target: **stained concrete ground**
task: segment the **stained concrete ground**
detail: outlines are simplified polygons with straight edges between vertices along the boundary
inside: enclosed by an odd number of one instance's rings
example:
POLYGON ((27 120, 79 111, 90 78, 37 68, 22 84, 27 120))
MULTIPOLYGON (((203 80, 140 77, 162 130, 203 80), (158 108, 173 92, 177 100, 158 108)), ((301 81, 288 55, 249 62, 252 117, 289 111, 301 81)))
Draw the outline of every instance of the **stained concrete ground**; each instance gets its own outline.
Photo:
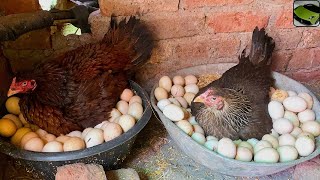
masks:
MULTIPOLYGON (((152 180, 161 179, 187 180, 204 179, 230 180, 235 179, 259 179, 264 180, 275 179, 279 180, 290 179, 320 180, 320 158, 319 156, 309 161, 281 172, 271 175, 260 177, 234 177, 221 174, 217 172, 214 172, 192 160, 178 148, 169 136, 160 121, 154 116, 153 116, 149 123, 139 134, 130 155, 128 156, 123 165, 124 168, 132 168, 136 170, 142 180, 148 179, 152 180)), ((15 166, 14 161, 7 157, 0 154, 0 180, 15 179, 35 179, 27 172, 22 168, 15 166)), ((318 83, 313 83, 305 84, 320 98, 320 82, 318 83)))

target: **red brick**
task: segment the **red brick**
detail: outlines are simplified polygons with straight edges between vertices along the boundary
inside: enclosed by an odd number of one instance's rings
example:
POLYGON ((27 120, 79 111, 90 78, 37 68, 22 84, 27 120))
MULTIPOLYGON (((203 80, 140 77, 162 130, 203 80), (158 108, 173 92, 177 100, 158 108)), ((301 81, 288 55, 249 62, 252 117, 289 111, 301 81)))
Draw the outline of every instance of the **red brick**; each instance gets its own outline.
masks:
POLYGON ((257 26, 260 28, 267 26, 269 15, 266 14, 262 12, 252 11, 242 11, 240 12, 214 12, 208 15, 208 27, 210 28, 215 32, 246 32, 251 31, 257 26))
POLYGON ((294 27, 293 22, 293 10, 291 9, 287 10, 285 10, 281 12, 278 16, 276 20, 275 26, 277 27, 275 28, 292 28, 294 27))
POLYGON ((292 56, 292 54, 290 52, 286 51, 277 51, 276 53, 275 51, 272 57, 272 70, 276 71, 281 72, 285 71, 288 65, 289 61, 292 56))
POLYGON ((312 62, 314 58, 314 53, 312 49, 297 49, 293 52, 292 56, 292 58, 290 61, 288 65, 288 70, 289 70, 308 69, 312 67, 312 62))
POLYGON ((301 39, 302 33, 302 32, 297 29, 275 29, 275 31, 268 32, 268 33, 274 40, 276 45, 275 49, 278 50, 293 49, 297 48, 298 45, 301 39))
POLYGON ((301 41, 299 44, 299 47, 307 48, 312 47, 319 47, 320 45, 320 30, 318 29, 309 29, 311 30, 306 30, 304 31, 302 36, 301 41))
POLYGON ((143 14, 152 12, 173 11, 177 11, 178 9, 179 0, 120 0, 122 1, 116 0, 99 0, 100 9, 102 14, 107 16, 111 16, 111 14, 115 14, 117 16, 122 15, 120 16, 125 16, 139 14, 143 14))
POLYGON ((14 49, 50 49, 51 47, 51 39, 50 30, 47 28, 43 29, 42 29, 29 32, 20 36, 17 40, 13 41, 9 41, 5 43, 5 47, 7 48, 14 49))
POLYGON ((171 44, 170 41, 171 40, 162 40, 155 43, 157 44, 155 48, 153 49, 152 54, 149 61, 150 64, 159 64, 163 62, 169 60, 167 59, 172 58, 172 54, 173 49, 171 44))
POLYGON ((293 72, 289 72, 285 74, 287 74, 294 79, 301 82, 311 82, 320 81, 320 70, 319 68, 317 69, 308 70, 304 70, 293 72))
POLYGON ((278 4, 276 5, 281 4, 287 4, 291 3, 292 6, 293 0, 264 0, 264 2, 272 4, 278 4))
POLYGON ((320 66, 320 47, 316 48, 313 49, 314 57, 312 63, 312 67, 315 68, 319 68, 320 66))
POLYGON ((233 5, 239 5, 248 4, 252 2, 253 0, 218 0, 184 0, 180 3, 182 3, 183 8, 189 9, 201 7, 212 7, 216 6, 233 5))
POLYGON ((182 11, 184 12, 174 13, 164 13, 148 14, 140 18, 145 21, 150 28, 154 33, 156 37, 156 39, 167 39, 192 36, 199 34, 203 29, 205 20, 204 13, 192 12, 188 12, 182 11))
POLYGON ((33 12, 41 9, 39 4, 38 1, 39 0, 1 0, 0 6, 0 10, 4 11, 5 13, 5 15, 12 14, 22 13, 33 12))
POLYGON ((195 59, 201 60, 210 58, 210 40, 203 37, 201 37, 195 36, 197 37, 188 38, 184 38, 180 40, 177 40, 175 46, 173 47, 174 51, 173 52, 173 56, 180 61, 189 61, 187 62, 183 62, 186 63, 191 64, 190 60, 192 61, 195 59))

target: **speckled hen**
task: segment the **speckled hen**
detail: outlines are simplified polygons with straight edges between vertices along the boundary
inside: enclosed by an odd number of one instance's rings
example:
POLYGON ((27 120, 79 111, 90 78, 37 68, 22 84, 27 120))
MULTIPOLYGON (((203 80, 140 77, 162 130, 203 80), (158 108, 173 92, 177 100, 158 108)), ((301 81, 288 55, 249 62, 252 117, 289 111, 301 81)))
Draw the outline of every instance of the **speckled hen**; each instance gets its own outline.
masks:
POLYGON ((269 90, 274 81, 271 75, 270 65, 272 53, 275 45, 273 39, 266 34, 264 29, 254 28, 250 53, 247 57, 244 50, 239 57, 239 64, 231 68, 223 74, 221 78, 213 82, 201 89, 194 99, 191 105, 192 112, 198 122, 203 128, 206 134, 215 136, 219 138, 226 137, 236 140, 240 138, 245 140, 251 138, 256 138, 260 139, 263 135, 271 132, 272 126, 272 121, 267 112, 267 105, 269 101, 269 90))

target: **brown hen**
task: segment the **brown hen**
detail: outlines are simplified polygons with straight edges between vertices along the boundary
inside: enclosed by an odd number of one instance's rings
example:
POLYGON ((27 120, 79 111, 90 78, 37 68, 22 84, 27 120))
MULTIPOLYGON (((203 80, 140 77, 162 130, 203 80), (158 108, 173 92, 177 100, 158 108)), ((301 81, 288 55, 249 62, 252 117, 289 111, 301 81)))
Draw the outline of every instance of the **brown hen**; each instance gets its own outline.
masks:
POLYGON ((61 57, 51 61, 47 61, 39 65, 32 71, 19 73, 13 80, 9 91, 8 96, 19 93, 24 93, 19 104, 23 116, 29 121, 37 125, 41 128, 55 135, 66 134, 74 130, 81 130, 87 127, 92 127, 109 118, 109 113, 115 105, 121 93, 128 85, 128 79, 133 78, 134 72, 148 60, 154 45, 152 35, 146 26, 136 18, 132 17, 126 23, 125 19, 118 24, 113 17, 111 21, 110 29, 101 42, 94 44, 89 44, 67 53, 61 57))
POLYGON ((239 64, 231 68, 223 74, 221 78, 202 88, 196 96, 191 105, 192 113, 198 122, 203 128, 206 134, 214 136, 218 138, 226 137, 234 140, 240 138, 244 140, 251 138, 256 138, 260 139, 263 135, 271 132, 272 126, 272 121, 267 112, 267 106, 269 99, 269 89, 273 84, 273 80, 270 69, 272 52, 275 45, 272 38, 267 35, 264 29, 255 28, 253 32, 251 49, 249 56, 245 56, 245 50, 239 58, 239 64))

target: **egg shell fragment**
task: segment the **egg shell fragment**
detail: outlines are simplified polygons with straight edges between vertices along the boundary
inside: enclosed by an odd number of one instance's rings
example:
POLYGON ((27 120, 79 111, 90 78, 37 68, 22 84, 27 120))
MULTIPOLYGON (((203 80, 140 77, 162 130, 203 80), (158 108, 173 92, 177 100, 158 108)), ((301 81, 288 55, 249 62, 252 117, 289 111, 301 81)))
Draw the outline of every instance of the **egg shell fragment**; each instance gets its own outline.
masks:
POLYGON ((198 80, 197 79, 194 75, 187 75, 185 78, 185 85, 193 84, 197 84, 198 80))
POLYGON ((104 139, 106 142, 111 140, 121 135, 123 131, 120 125, 116 123, 109 123, 108 125, 104 127, 103 132, 104 130, 104 139))
POLYGON ((163 88, 164 89, 168 92, 170 92, 172 86, 172 82, 170 78, 171 77, 165 76, 164 76, 160 78, 159 83, 159 87, 163 88))
MULTIPOLYGON (((122 115, 120 111, 117 109, 115 108, 114 107, 110 113, 108 121, 111 122, 115 121, 114 120, 122 115)), ((94 128, 98 128, 100 127, 96 127, 94 128)))
POLYGON ((220 138, 218 145, 218 149, 217 151, 219 154, 228 158, 234 159, 236 155, 237 149, 236 151, 236 146, 231 139, 227 138, 222 138, 221 140, 220 138))
POLYGON ((279 118, 281 119, 277 119, 273 124, 273 128, 276 132, 280 134, 284 134, 291 133, 294 127, 290 120, 283 118, 279 118))
POLYGON ((258 142, 257 143, 254 147, 254 154, 255 154, 261 150, 265 148, 272 148, 272 144, 270 142, 263 140, 262 140, 258 142))
POLYGON ((55 141, 50 141, 52 142, 47 142, 49 143, 45 144, 42 150, 42 152, 63 152, 63 146, 61 142, 55 141))
POLYGON ((316 121, 308 121, 304 123, 303 123, 301 127, 302 131, 310 133, 314 136, 315 136, 315 137, 320 135, 320 123, 316 121))
POLYGON ((64 152, 65 151, 73 151, 80 150, 85 148, 85 144, 84 140, 78 137, 70 137, 63 145, 64 152))
POLYGON ((279 154, 280 158, 279 159, 280 162, 289 162, 297 159, 298 157, 298 152, 294 146, 280 146, 277 150, 279 154))
POLYGON ((84 139, 86 144, 86 147, 89 148, 103 143, 104 141, 104 132, 102 130, 97 128, 94 128, 90 130, 87 134, 84 139))
POLYGON ((173 95, 175 97, 183 97, 183 96, 185 93, 185 91, 183 87, 179 85, 173 85, 171 89, 171 95, 173 95))
POLYGON ((265 147, 267 148, 262 149, 255 154, 254 156, 254 160, 255 162, 268 163, 274 163, 278 162, 280 157, 278 152, 274 149, 270 147, 265 147))
POLYGON ((204 144, 204 146, 208 149, 213 151, 217 151, 218 146, 218 142, 219 143, 217 139, 210 139, 212 140, 207 140, 204 144))
POLYGON ((133 97, 134 93, 133 94, 132 90, 128 89, 124 89, 121 95, 120 94, 120 99, 125 101, 128 102, 129 102, 132 97, 133 97))
POLYGON ((23 149, 31 151, 40 152, 41 152, 44 146, 44 144, 43 140, 42 140, 38 137, 33 137, 35 138, 31 138, 29 141, 28 140, 25 144, 23 148, 23 149))
POLYGON ((204 145, 206 141, 206 139, 204 135, 200 133, 196 132, 192 134, 191 138, 193 139, 198 143, 202 145, 204 145))
POLYGON ((310 155, 314 150, 315 148, 315 142, 310 138, 306 136, 301 136, 303 137, 298 137, 297 141, 296 139, 295 147, 297 150, 300 156, 306 156, 310 155))
POLYGON ((159 101, 158 100, 157 107, 162 111, 163 111, 165 106, 170 105, 168 104, 172 104, 170 103, 172 102, 167 99, 163 99, 159 101))
POLYGON ((278 89, 272 94, 271 99, 271 100, 276 101, 278 101, 282 103, 284 99, 285 99, 289 96, 287 92, 287 91, 279 89, 278 89))
POLYGON ((308 121, 315 121, 315 114, 313 110, 307 109, 303 111, 298 113, 298 117, 301 123, 304 123, 308 121))
POLYGON ((181 76, 174 76, 173 79, 173 84, 178 85, 184 86, 185 82, 185 79, 181 76))
POLYGON ((286 110, 288 110, 292 112, 300 112, 304 111, 307 107, 307 105, 306 101, 302 98, 298 96, 291 96, 287 98, 283 101, 283 106, 284 106, 286 110))
POLYGON ((121 114, 127 114, 129 107, 128 103, 126 101, 120 100, 116 105, 116 107, 119 111, 121 114))
POLYGON ((279 146, 295 146, 296 139, 293 135, 289 134, 284 134, 280 136, 279 139, 279 146))
POLYGON ((290 120, 294 126, 295 127, 299 127, 300 123, 300 122, 297 115, 294 113, 290 111, 285 111, 284 116, 284 118, 290 120))
POLYGON ((190 107, 191 103, 195 96, 195 94, 187 92, 188 93, 185 93, 183 97, 185 98, 183 99, 186 99, 187 103, 188 101, 188 103, 190 107))
POLYGON ((252 151, 249 149, 245 147, 239 147, 237 148, 237 152, 235 158, 235 159, 240 161, 249 162, 252 160, 253 156, 252 151))
POLYGON ((302 134, 302 129, 299 127, 294 127, 294 128, 290 134, 294 136, 295 137, 297 137, 301 132, 302 134))
POLYGON ((284 115, 284 108, 282 104, 280 102, 276 101, 271 101, 268 105, 268 110, 269 114, 272 119, 278 119, 283 117, 284 115))
POLYGON ((136 121, 131 115, 122 115, 119 119, 119 124, 125 133, 126 132, 128 131, 135 125, 136 121))
POLYGON ((194 93, 192 94, 197 94, 199 91, 199 87, 195 84, 188 84, 190 85, 186 85, 185 88, 184 86, 185 92, 194 93))
POLYGON ((129 106, 134 103, 136 102, 142 104, 142 100, 140 96, 135 95, 135 96, 132 97, 129 102, 129 106))
POLYGON ((165 107, 163 111, 163 114, 169 119, 173 121, 179 121, 184 119, 185 114, 183 110, 178 106, 174 104, 170 104, 166 106, 165 107))
POLYGON ((176 121, 176 125, 184 132, 190 136, 192 135, 193 131, 193 126, 188 122, 190 121, 185 120, 181 120, 177 122, 176 121))
POLYGON ((312 109, 314 101, 313 103, 313 99, 311 95, 307 93, 303 92, 301 93, 299 93, 298 96, 304 99, 307 103, 307 107, 308 109, 312 109))
POLYGON ((262 140, 269 141, 267 142, 271 143, 271 144, 273 148, 278 148, 279 147, 279 143, 277 138, 269 134, 267 134, 263 136, 262 139, 262 140))
POLYGON ((143 108, 141 104, 136 102, 137 103, 134 103, 130 105, 128 110, 128 114, 135 118, 137 120, 141 119, 141 118, 143 114, 143 108))

